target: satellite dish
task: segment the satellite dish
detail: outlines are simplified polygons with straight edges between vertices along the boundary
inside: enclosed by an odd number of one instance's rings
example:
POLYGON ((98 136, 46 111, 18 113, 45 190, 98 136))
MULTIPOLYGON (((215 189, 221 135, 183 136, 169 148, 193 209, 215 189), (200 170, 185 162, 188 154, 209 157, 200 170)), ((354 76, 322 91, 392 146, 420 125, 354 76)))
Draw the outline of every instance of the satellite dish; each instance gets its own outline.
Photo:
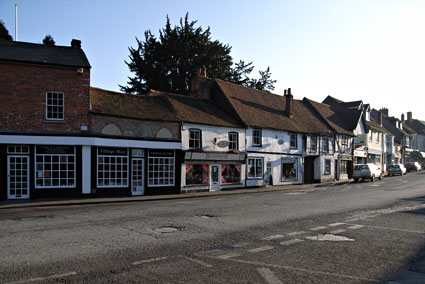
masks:
POLYGON ((223 148, 228 147, 229 143, 228 141, 220 141, 216 144, 219 148, 223 148))

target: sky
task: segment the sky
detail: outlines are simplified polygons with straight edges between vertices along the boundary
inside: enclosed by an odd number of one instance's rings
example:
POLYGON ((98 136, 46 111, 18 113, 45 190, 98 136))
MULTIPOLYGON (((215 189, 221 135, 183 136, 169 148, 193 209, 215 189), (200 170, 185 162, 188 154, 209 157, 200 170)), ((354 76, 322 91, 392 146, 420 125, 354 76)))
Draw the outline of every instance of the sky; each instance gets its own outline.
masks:
POLYGON ((251 63, 256 67, 252 73, 255 77, 259 70, 264 70, 269 66, 276 83, 274 93, 283 95, 284 89, 291 88, 295 99, 309 98, 321 102, 329 95, 345 101, 361 100, 376 109, 389 108, 389 115, 400 118, 401 114, 412 110, 413 118, 425 120, 425 0, 261 0, 211 0, 169 1, 122 0, 118 1, 106 0, 0 0, 0 16, 13 38, 15 34, 15 4, 18 4, 18 41, 41 43, 46 34, 52 35, 57 45, 69 46, 72 39, 79 39, 92 67, 91 74, 91 85, 100 88, 119 91, 119 85, 125 85, 131 75, 125 62, 129 55, 128 47, 136 47, 136 37, 143 40, 145 31, 150 30, 157 35, 160 28, 164 28, 168 14, 172 25, 177 25, 180 18, 189 12, 189 20, 197 20, 199 26, 211 28, 212 38, 232 46, 231 55, 236 63, 240 60, 251 63))

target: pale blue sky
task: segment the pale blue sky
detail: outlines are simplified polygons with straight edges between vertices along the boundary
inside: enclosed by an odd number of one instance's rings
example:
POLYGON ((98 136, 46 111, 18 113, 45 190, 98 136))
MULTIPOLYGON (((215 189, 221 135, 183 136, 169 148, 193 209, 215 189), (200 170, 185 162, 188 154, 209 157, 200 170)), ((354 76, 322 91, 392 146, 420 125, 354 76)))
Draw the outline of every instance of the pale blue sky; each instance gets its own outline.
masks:
POLYGON ((179 19, 189 12, 190 18, 203 27, 211 26, 212 37, 232 46, 233 61, 252 61, 256 67, 255 73, 270 66, 273 78, 277 80, 275 93, 282 94, 285 88, 291 87, 295 98, 300 99, 305 97, 321 102, 328 94, 347 101, 360 99, 376 108, 388 107, 391 115, 399 117, 402 112, 412 111, 414 118, 425 119, 425 0, 330 0, 256 1, 252 0, 178 1, 139 1, 123 0, 119 1, 77 0, 0 0, 0 17, 5 23, 11 35, 14 36, 14 3, 18 4, 18 40, 40 43, 46 34, 51 34, 58 45, 69 45, 72 38, 82 39, 82 46, 92 66, 91 81, 92 86, 119 91, 118 84, 125 84, 130 73, 124 61, 129 57, 128 47, 136 44, 135 37, 142 39, 145 30, 150 29, 155 34, 164 26, 167 13, 172 24, 177 24, 179 19))

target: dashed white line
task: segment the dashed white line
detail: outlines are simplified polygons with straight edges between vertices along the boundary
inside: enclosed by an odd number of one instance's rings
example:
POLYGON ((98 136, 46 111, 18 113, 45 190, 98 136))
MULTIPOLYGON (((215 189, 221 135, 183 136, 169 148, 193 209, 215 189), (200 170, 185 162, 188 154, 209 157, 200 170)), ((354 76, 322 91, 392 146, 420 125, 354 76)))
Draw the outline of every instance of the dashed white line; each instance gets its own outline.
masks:
POLYGON ((348 229, 355 230, 365 227, 362 225, 356 225, 348 227, 348 229))
POLYGON ((199 264, 205 267, 209 268, 213 267, 212 265, 204 262, 200 260, 189 257, 183 256, 182 257, 191 261, 199 264))
POLYGON ((272 240, 280 238, 282 238, 285 236, 281 235, 271 235, 273 236, 266 237, 261 240, 272 240))
POLYGON ((75 272, 70 272, 68 273, 53 275, 45 277, 29 278, 31 279, 22 280, 14 282, 10 282, 6 284, 18 284, 34 282, 47 280, 50 279, 54 279, 59 278, 72 276, 78 274, 75 272))
POLYGON ((264 279, 268 284, 283 284, 273 273, 270 269, 266 268, 257 268, 257 270, 259 273, 264 279))
POLYGON ((223 259, 229 259, 231 258, 240 256, 240 254, 234 253, 229 253, 231 254, 227 254, 219 256, 218 257, 218 258, 223 259))
POLYGON ((326 229, 328 228, 325 226, 319 226, 317 227, 310 228, 311 231, 316 231, 326 229))
POLYGON ((302 242, 305 240, 297 239, 293 239, 291 240, 280 242, 281 245, 290 245, 302 242))
POLYGON ((342 233, 347 231, 343 229, 338 229, 340 230, 335 230, 328 233, 333 234, 337 234, 342 233))
POLYGON ((289 236, 293 236, 303 234, 307 232, 304 231, 296 231, 298 232, 293 232, 286 234, 289 236))
POLYGON ((337 222, 336 223, 328 224, 329 227, 332 227, 344 225, 346 223, 337 222))
POLYGON ((260 247, 248 250, 248 251, 252 253, 256 253, 265 251, 273 249, 273 247, 271 246, 262 246, 264 247, 260 247))
POLYGON ((169 257, 160 257, 156 258, 150 259, 138 261, 131 263, 134 265, 138 265, 146 263, 150 263, 153 262, 167 259, 169 257))

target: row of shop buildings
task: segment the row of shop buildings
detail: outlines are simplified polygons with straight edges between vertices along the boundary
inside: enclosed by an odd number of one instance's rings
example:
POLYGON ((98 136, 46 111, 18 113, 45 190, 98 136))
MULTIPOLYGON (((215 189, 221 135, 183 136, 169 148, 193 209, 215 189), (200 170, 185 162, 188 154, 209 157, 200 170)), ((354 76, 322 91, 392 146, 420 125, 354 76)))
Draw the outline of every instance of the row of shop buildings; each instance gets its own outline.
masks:
POLYGON ((374 162, 384 171, 387 164, 401 162, 410 148, 407 143, 412 137, 404 121, 390 118, 385 110, 375 111, 361 101, 344 102, 328 96, 322 103, 305 98, 301 100, 295 100, 289 88, 283 96, 244 87, 221 80, 207 78, 205 70, 193 79, 190 95, 174 94, 153 90, 146 96, 129 95, 91 87, 90 82, 90 65, 78 40, 73 40, 70 47, 35 44, 0 40, 0 200, 75 196, 110 195, 145 195, 202 191, 214 191, 245 187, 310 183, 350 178, 354 163, 374 162))

